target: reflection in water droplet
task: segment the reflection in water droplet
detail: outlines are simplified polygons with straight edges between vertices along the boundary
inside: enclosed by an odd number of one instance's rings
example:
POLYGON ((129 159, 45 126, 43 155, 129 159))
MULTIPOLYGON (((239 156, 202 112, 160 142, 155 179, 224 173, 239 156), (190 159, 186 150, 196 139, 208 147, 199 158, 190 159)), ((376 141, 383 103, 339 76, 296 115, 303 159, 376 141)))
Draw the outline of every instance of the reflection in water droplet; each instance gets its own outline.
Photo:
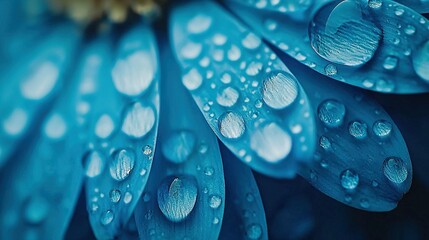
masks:
POLYGON ((350 170, 346 170, 342 172, 340 176, 341 184, 344 189, 351 190, 355 189, 358 186, 359 182, 359 177, 354 171, 350 170))
POLYGON ((294 77, 289 74, 285 72, 272 72, 264 79, 263 84, 262 93, 264 102, 269 106, 274 109, 282 109, 291 105, 296 99, 298 95, 298 87, 294 77))
POLYGON ((327 126, 330 127, 336 127, 340 126, 343 122, 346 111, 345 106, 341 103, 336 100, 326 100, 319 105, 318 112, 319 119, 327 126))
POLYGON ((292 148, 292 140, 289 134, 276 124, 272 122, 261 127, 254 131, 251 137, 250 143, 251 145, 251 149, 256 152, 257 155, 267 161, 273 163, 280 161, 288 156, 292 148))
POLYGON ((196 139, 193 133, 189 131, 184 130, 180 131, 174 133, 169 136, 167 140, 163 143, 162 147, 162 151, 165 157, 169 160, 174 163, 181 163, 187 160, 194 150, 196 143, 196 139))
POLYGON ((219 119, 219 130, 222 135, 227 138, 232 139, 236 139, 242 136, 245 131, 245 124, 243 118, 237 114, 233 112, 225 112, 219 119))
POLYGON ((429 81, 429 40, 428 40, 416 51, 413 52, 412 60, 413 62, 413 66, 415 71, 418 76, 426 81, 429 81))
POLYGON ((161 211, 165 216, 168 219, 173 222, 179 222, 185 220, 193 210, 197 200, 198 191, 196 182, 194 178, 189 176, 182 176, 178 177, 169 177, 163 180, 160 186, 159 186, 157 194, 158 198, 158 205, 161 211))
POLYGON ((140 138, 146 135, 153 127, 155 123, 155 113, 152 107, 148 106, 143 106, 141 103, 137 102, 128 108, 127 108, 122 126, 122 131, 129 136, 135 138, 140 138))
POLYGON ((373 131, 377 136, 381 137, 385 137, 389 136, 392 130, 392 125, 390 122, 383 120, 378 120, 380 121, 376 121, 373 126, 373 131))
POLYGON ((135 164, 135 155, 133 151, 129 149, 123 149, 113 153, 112 157, 113 157, 112 161, 110 163, 110 174, 112 178, 118 181, 122 181, 122 180, 126 179, 133 169, 135 164))
POLYGON ((219 208, 219 206, 220 206, 222 202, 222 198, 220 196, 216 195, 212 195, 210 196, 209 197, 209 206, 214 209, 219 208))
POLYGON ((391 182, 399 184, 403 182, 407 179, 408 175, 408 172, 405 164, 402 159, 394 157, 390 157, 385 160, 383 164, 383 170, 384 174, 391 182))
POLYGON ((349 66, 359 66, 364 64, 370 60, 373 56, 378 47, 382 32, 374 23, 369 20, 369 16, 365 15, 359 2, 351 0, 346 0, 339 3, 335 2, 326 5, 317 12, 310 25, 309 29, 311 45, 318 55, 331 62, 349 66))
POLYGON ((357 121, 353 121, 349 126, 349 134, 358 139, 362 139, 366 137, 367 135, 367 125, 364 123, 362 123, 357 121))

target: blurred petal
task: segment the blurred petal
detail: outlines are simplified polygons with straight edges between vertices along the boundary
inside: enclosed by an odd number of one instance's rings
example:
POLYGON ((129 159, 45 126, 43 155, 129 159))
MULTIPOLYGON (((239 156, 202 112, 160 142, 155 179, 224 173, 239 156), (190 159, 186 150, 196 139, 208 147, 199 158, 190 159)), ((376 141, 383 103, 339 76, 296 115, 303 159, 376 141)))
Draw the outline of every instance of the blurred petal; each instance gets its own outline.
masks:
MULTIPOLYGON (((0 185, 3 190, 0 199, 0 221, 0 239, 62 239, 66 231, 81 189, 82 174, 81 156, 83 152, 83 146, 79 135, 75 135, 78 129, 72 98, 78 86, 75 81, 64 87, 58 100, 47 114, 40 127, 36 127, 32 135, 28 136, 17 146, 19 151, 11 157, 11 161, 5 164, 0 175, 0 185)), ((62 81, 66 55, 66 49, 71 44, 61 35, 48 40, 49 45, 40 50, 38 57, 34 64, 45 69, 35 75, 31 75, 32 87, 27 89, 28 80, 21 82, 21 94, 29 94, 24 96, 16 95, 7 100, 21 107, 15 109, 11 114, 18 119, 12 118, 5 127, 33 120, 43 104, 49 105, 48 101, 52 101, 52 92, 45 91, 49 81, 58 88, 62 83, 54 81, 62 81), (24 97, 37 97, 41 98, 28 100, 24 97), (45 89, 39 88, 38 84, 44 84, 45 89), (41 94, 44 90, 47 96, 43 98, 41 94), (48 47, 55 47, 55 51, 51 49, 47 50, 48 47)), ((30 131, 29 122, 25 131, 30 131)), ((6 103, 0 106, 8 106, 6 103)))
POLYGON ((147 25, 139 24, 130 29, 120 40, 116 58, 113 68, 111 64, 111 47, 108 41, 102 38, 93 43, 93 47, 87 52, 81 67, 82 78, 86 80, 81 85, 77 108, 80 114, 82 127, 81 132, 88 133, 88 151, 84 158, 85 169, 87 177, 86 186, 87 205, 90 216, 90 221, 96 237, 100 239, 112 239, 120 234, 124 225, 129 221, 139 198, 145 186, 151 169, 155 140, 157 135, 159 106, 159 68, 155 38, 147 25))
POLYGON ((225 164, 225 178, 227 187, 226 191, 225 216, 222 225, 221 235, 219 239, 268 239, 268 235, 264 209, 257 185, 250 168, 235 159, 236 157, 224 148, 222 152, 222 157, 225 164))
POLYGON ((204 1, 175 7, 170 21, 172 25, 170 30, 176 55, 181 65, 183 72, 183 83, 191 93, 212 129, 224 144, 238 157, 255 170, 273 177, 288 178, 295 176, 298 165, 302 162, 310 161, 314 148, 314 120, 308 102, 306 94, 298 82, 288 69, 266 45, 254 34, 212 2, 204 1))
POLYGON ((64 82, 64 76, 68 68, 78 41, 78 35, 72 25, 64 23, 59 25, 38 45, 31 51, 15 62, 2 77, 2 81, 0 81, 0 115, 0 167, 4 165, 8 158, 12 155, 26 135, 30 132, 42 114, 48 109, 52 101, 58 94, 64 82))
POLYGON ((162 107, 159 142, 161 146, 160 150, 156 152, 154 165, 144 194, 140 201, 135 213, 137 226, 141 239, 161 238, 166 239, 218 239, 224 210, 225 192, 224 176, 221 158, 216 137, 206 123, 195 104, 181 83, 180 70, 170 51, 164 46, 163 58, 162 107))
POLYGON ((305 71, 305 67, 296 62, 286 59, 294 66, 295 74, 309 94, 310 101, 317 117, 317 133, 319 141, 319 145, 315 155, 316 162, 303 169, 300 174, 319 190, 331 197, 350 206, 369 211, 388 211, 396 207, 397 203, 410 188, 412 179, 412 166, 406 145, 399 130, 385 111, 374 101, 359 89, 348 86, 342 83, 335 82, 312 71, 305 71))
MULTIPOLYGON (((319 72, 337 80, 356 86, 380 92, 399 93, 416 93, 429 91, 429 72, 426 68, 429 64, 429 23, 425 18, 411 9, 392 1, 386 0, 382 1, 376 0, 368 1, 354 1, 348 0, 339 2, 325 1, 307 1, 309 5, 301 5, 284 12, 270 10, 269 4, 262 6, 243 0, 229 0, 228 4, 231 10, 236 13, 265 38, 296 59, 319 72)), ((282 1, 283 7, 288 7, 288 1, 282 1)))

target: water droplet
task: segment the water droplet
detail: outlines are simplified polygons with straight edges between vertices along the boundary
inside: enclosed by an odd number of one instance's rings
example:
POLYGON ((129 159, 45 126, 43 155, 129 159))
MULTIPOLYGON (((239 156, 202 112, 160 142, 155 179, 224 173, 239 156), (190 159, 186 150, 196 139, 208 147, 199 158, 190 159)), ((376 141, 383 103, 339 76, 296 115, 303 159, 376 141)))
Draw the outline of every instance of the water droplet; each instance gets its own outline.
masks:
POLYGON ((220 208, 218 207, 220 206, 222 202, 222 198, 217 195, 212 195, 210 196, 209 197, 209 206, 214 209, 220 208))
POLYGON ((378 47, 382 32, 374 23, 370 21, 370 18, 363 10, 358 1, 346 0, 339 3, 335 2, 326 5, 317 12, 310 25, 310 39, 312 47, 318 55, 327 60, 334 63, 350 66, 359 66, 368 62, 373 56, 378 47))
POLYGON ((86 175, 87 176, 92 178, 97 176, 100 175, 104 168, 104 158, 99 152, 95 151, 90 151, 84 158, 84 163, 83 163, 86 175))
POLYGON ((124 195, 124 196, 123 200, 125 204, 127 204, 131 202, 133 198, 132 194, 130 192, 126 192, 124 195))
POLYGON ((231 107, 235 105, 239 97, 239 93, 235 88, 231 87, 225 87, 217 94, 217 98, 216 99, 218 104, 225 107, 231 107))
POLYGON ((102 225, 106 225, 110 224, 113 220, 114 219, 114 215, 112 211, 111 210, 107 210, 107 211, 103 213, 100 217, 100 221, 102 225))
POLYGON ((219 118, 219 125, 218 125, 220 133, 225 137, 231 139, 236 139, 240 137, 244 134, 246 127, 245 129, 245 124, 243 118, 239 115, 233 112, 227 112, 220 116, 219 118))
POLYGON ((373 126, 373 131, 377 136, 381 137, 385 137, 389 136, 392 130, 392 125, 390 122, 383 120, 379 120, 375 122, 373 126))
POLYGON ((138 51, 128 56, 124 59, 118 60, 112 70, 112 78, 115 86, 118 91, 123 94, 130 96, 135 96, 139 95, 147 89, 150 85, 153 80, 155 75, 153 61, 150 54, 146 52, 142 51, 138 51))
POLYGON ((3 123, 3 127, 5 132, 11 135, 16 135, 21 134, 24 130, 27 124, 28 118, 27 114, 23 109, 17 108, 18 109, 14 109, 7 119, 5 119, 3 123))
POLYGON ((49 61, 39 63, 36 67, 34 67, 26 79, 22 82, 20 86, 21 94, 26 98, 34 100, 41 99, 48 95, 54 88, 59 77, 60 72, 57 66, 53 63, 49 61))
POLYGON ((394 157, 390 157, 385 160, 383 164, 383 170, 384 174, 391 182, 399 184, 404 182, 407 178, 408 176, 408 172, 405 164, 402 160, 402 159, 394 157))
POLYGON ((381 7, 382 5, 382 0, 369 0, 368 2, 368 6, 371 8, 376 9, 381 7))
POLYGON ((192 33, 193 34, 198 34, 206 32, 210 27, 212 23, 212 19, 210 16, 201 14, 199 14, 195 16, 188 22, 187 27, 188 32, 192 33))
POLYGON ((356 188, 359 184, 359 175, 357 175, 354 171, 350 170, 346 170, 342 172, 340 177, 341 181, 341 186, 346 189, 348 190, 352 190, 356 188))
POLYGON ((183 75, 182 82, 187 89, 191 91, 198 89, 201 86, 203 78, 202 77, 198 70, 194 68, 191 68, 183 75))
POLYGON ((262 236, 262 229, 260 225, 258 224, 251 224, 246 227, 246 235, 249 239, 254 240, 260 239, 262 236))
POLYGON ((45 198, 39 195, 35 195, 30 197, 27 202, 24 209, 24 216, 26 220, 27 221, 32 224, 38 224, 45 220, 47 217, 49 213, 50 208, 49 204, 45 198))
POLYGON ((255 76, 262 72, 263 64, 259 62, 255 62, 253 61, 249 63, 246 70, 246 74, 249 76, 255 76))
POLYGON ((398 58, 397 58, 393 56, 389 56, 387 57, 386 57, 384 61, 383 66, 386 70, 394 70, 397 66, 398 62, 398 58))
POLYGON ((365 209, 368 209, 370 206, 368 199, 364 199, 366 198, 362 199, 361 198, 360 205, 361 207, 365 209))
POLYGON ((264 125, 253 132, 250 141, 251 149, 256 152, 257 155, 267 161, 267 162, 274 163, 278 162, 288 156, 292 149, 292 140, 289 134, 279 126, 275 123, 272 122, 264 125))
POLYGON ((180 52, 183 58, 186 59, 190 60, 195 59, 201 54, 202 50, 202 45, 199 43, 188 42, 188 43, 183 46, 180 52))
POLYGON ((345 106, 341 103, 336 100, 331 99, 323 102, 319 105, 318 112, 318 116, 319 118, 326 126, 331 127, 336 127, 340 126, 343 122, 346 111, 345 106))
POLYGON ((204 174, 207 176, 212 176, 214 173, 214 169, 211 167, 206 167, 204 170, 204 174))
POLYGON ((238 46, 232 45, 230 49, 228 50, 227 55, 227 56, 229 60, 234 62, 235 61, 239 60, 241 56, 241 52, 240 48, 236 47, 238 46))
POLYGON ((358 139, 362 139, 366 137, 367 135, 367 125, 364 123, 362 123, 357 121, 353 121, 349 126, 349 134, 358 139))
POLYGON ((415 27, 411 25, 407 25, 404 30, 407 35, 413 35, 416 31, 415 27))
POLYGON ((118 181, 121 181, 127 178, 133 169, 135 164, 135 154, 129 149, 123 149, 113 153, 112 157, 113 157, 112 161, 110 163, 110 174, 112 178, 118 181))
POLYGON ((161 211, 170 221, 174 222, 178 222, 182 221, 187 218, 194 208, 197 198, 198 193, 197 184, 194 178, 187 176, 182 176, 178 177, 169 177, 163 180, 161 184, 158 189, 158 204, 161 211))
POLYGON ((122 131, 129 136, 135 138, 140 138, 146 135, 153 127, 155 123, 155 113, 152 107, 143 105, 139 102, 136 102, 126 109, 124 120, 122 126, 122 131))
POLYGON ((331 148, 331 143, 327 137, 323 136, 322 135, 319 141, 320 146, 324 149, 327 150, 331 148))
POLYGON ((413 66, 415 71, 418 76, 426 81, 429 81, 429 40, 428 40, 420 47, 415 51, 414 52, 412 58, 413 66))
POLYGON ((196 143, 196 138, 193 133, 189 131, 184 130, 172 133, 162 145, 162 151, 165 157, 169 160, 174 163, 181 163, 187 160, 194 150, 196 143))
POLYGON ((147 156, 151 155, 153 151, 152 147, 150 145, 146 145, 143 149, 143 154, 147 156))
POLYGON ((116 203, 120 201, 121 196, 121 192, 119 190, 113 189, 115 190, 111 190, 109 194, 110 198, 110 200, 114 203, 116 203))
POLYGON ((262 43, 260 38, 254 34, 253 33, 249 33, 243 38, 242 43, 242 44, 245 48, 250 49, 254 49, 258 48, 261 44, 262 43))
POLYGON ((54 139, 61 139, 65 134, 67 130, 67 126, 65 121, 63 117, 61 115, 57 114, 53 114, 46 123, 44 129, 45 133, 49 138, 54 139))
POLYGON ((100 138, 104 139, 109 137, 112 133, 114 129, 114 123, 112 119, 109 115, 105 114, 103 114, 98 120, 95 127, 95 134, 100 138))
POLYGON ((327 64, 329 65, 326 65, 325 70, 325 74, 329 76, 333 76, 333 75, 337 74, 337 67, 336 69, 335 65, 331 64, 327 64))
POLYGON ((298 95, 298 87, 294 77, 287 73, 283 72, 271 72, 266 77, 263 82, 262 93, 264 102, 270 107, 274 109, 282 109, 287 107, 294 103, 298 95))

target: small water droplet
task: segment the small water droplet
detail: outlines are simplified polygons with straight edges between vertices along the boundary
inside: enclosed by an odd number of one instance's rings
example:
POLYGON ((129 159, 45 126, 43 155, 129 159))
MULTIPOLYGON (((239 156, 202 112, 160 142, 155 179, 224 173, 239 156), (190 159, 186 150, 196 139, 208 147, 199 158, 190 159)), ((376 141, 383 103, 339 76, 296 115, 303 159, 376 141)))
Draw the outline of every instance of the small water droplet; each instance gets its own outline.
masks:
POLYGON ((358 139, 362 139, 366 137, 367 135, 367 125, 364 123, 359 122, 357 121, 353 121, 349 126, 349 134, 358 139))
POLYGON ((188 22, 187 27, 188 32, 194 34, 200 34, 206 32, 210 27, 212 23, 212 19, 210 16, 202 14, 199 14, 195 16, 188 22))
POLYGON ((341 184, 344 189, 351 190, 355 190, 359 183, 359 177, 354 171, 350 170, 346 170, 342 172, 340 176, 341 184))
POLYGON ((112 154, 112 160, 110 163, 110 174, 112 178, 118 181, 121 181, 127 178, 133 169, 135 164, 135 155, 133 151, 129 149, 123 149, 118 151, 117 151, 112 154))
POLYGON ((390 157, 385 160, 383 164, 383 171, 385 176, 392 182, 398 184, 402 183, 407 179, 408 175, 408 171, 405 164, 402 159, 395 157, 390 157))
POLYGON ((239 97, 239 93, 235 88, 231 87, 225 87, 217 94, 217 98, 216 99, 218 104, 225 107, 231 107, 235 105, 239 97))
POLYGON ((185 44, 180 51, 181 55, 184 59, 192 60, 195 59, 201 54, 202 50, 202 45, 199 43, 189 42, 185 44))
POLYGON ((383 120, 379 120, 375 122, 373 126, 373 131, 377 136, 381 137, 385 137, 389 136, 392 130, 392 125, 390 122, 383 120))
POLYGON ((45 133, 49 138, 54 139, 61 139, 66 133, 67 129, 67 125, 64 119, 61 115, 57 114, 53 114, 46 123, 44 129, 45 133))
POLYGON ((153 151, 152 147, 150 145, 146 145, 143 149, 143 154, 147 156, 151 155, 153 151))
POLYGON ((386 57, 384 61, 383 66, 386 70, 394 70, 397 66, 398 62, 398 58, 397 58, 393 56, 389 56, 387 57, 386 57))
POLYGON ((130 192, 126 192, 124 195, 124 196, 123 200, 125 204, 127 204, 131 202, 133 198, 132 194, 130 192))
POLYGON ((182 82, 187 89, 191 91, 198 89, 201 86, 203 78, 202 77, 199 71, 195 68, 191 68, 183 75, 182 82))
POLYGON ((113 131, 115 126, 113 121, 111 117, 109 115, 105 114, 103 114, 98 120, 95 127, 95 133, 98 137, 103 139, 107 138, 111 135, 113 131))
POLYGON ((368 2, 368 6, 371 8, 376 9, 380 8, 382 5, 382 0, 369 0, 368 2))
POLYGON ((121 196, 121 192, 119 190, 115 189, 113 190, 111 190, 109 194, 110 200, 114 203, 116 203, 120 201, 121 196))
POLYGON ((220 196, 216 195, 213 195, 209 196, 209 206, 214 209, 220 208, 218 207, 220 206, 222 202, 222 198, 220 196))
POLYGON ((155 124, 156 116, 153 108, 149 106, 145 106, 139 102, 135 102, 130 106, 126 109, 125 114, 124 120, 122 126, 122 132, 131 137, 136 138, 140 138, 144 136, 152 129, 155 124))
POLYGON ((254 240, 260 239, 262 236, 262 227, 258 224, 251 224, 246 227, 246 235, 249 239, 254 240))
POLYGON ((329 76, 332 76, 337 74, 337 67, 336 69, 335 65, 331 64, 327 64, 329 65, 326 65, 325 69, 323 70, 325 70, 325 74, 329 76))
POLYGON ((265 78, 263 82, 262 93, 264 102, 270 107, 274 109, 282 109, 287 107, 294 103, 297 98, 299 90, 298 91, 298 86, 293 76, 285 72, 281 72, 273 71, 268 74, 265 78))
POLYGON ((112 211, 111 210, 107 210, 107 211, 103 213, 100 217, 100 221, 102 225, 106 225, 110 224, 113 220, 114 219, 114 215, 112 211))
POLYGON ((346 111, 345 107, 343 104, 336 100, 331 99, 323 102, 319 105, 318 110, 318 114, 319 118, 326 126, 331 127, 336 127, 340 126, 343 122, 346 111))
POLYGON ((204 170, 204 174, 207 176, 212 176, 214 173, 214 169, 211 167, 206 167, 204 170))
POLYGON ((219 118, 219 130, 222 135, 227 138, 232 139, 236 139, 241 137, 244 133, 246 128, 245 129, 245 124, 243 118, 239 115, 233 112, 227 112, 220 116, 219 118))
POLYGON ((331 144, 330 140, 326 137, 325 136, 321 136, 320 140, 319 141, 320 146, 324 149, 327 150, 331 148, 331 144))
POLYGON ((248 33, 244 38, 243 37, 242 44, 245 48, 253 50, 254 49, 258 48, 261 44, 262 43, 260 38, 254 34, 253 33, 248 33))
POLYGON ((407 25, 404 30, 407 35, 414 35, 414 34, 416 31, 415 27, 411 25, 407 25))

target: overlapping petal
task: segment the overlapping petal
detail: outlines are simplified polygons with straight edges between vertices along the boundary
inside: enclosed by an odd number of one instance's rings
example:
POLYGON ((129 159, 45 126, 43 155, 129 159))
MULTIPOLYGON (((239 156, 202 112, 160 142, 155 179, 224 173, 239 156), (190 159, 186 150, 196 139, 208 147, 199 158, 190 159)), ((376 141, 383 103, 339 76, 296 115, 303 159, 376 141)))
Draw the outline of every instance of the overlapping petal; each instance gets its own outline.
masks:
POLYGON ((121 38, 118 45, 116 55, 112 65, 112 54, 111 35, 101 37, 93 43, 82 59, 80 71, 84 80, 80 86, 77 107, 81 124, 81 134, 87 134, 87 152, 84 158, 84 162, 86 177, 86 193, 87 205, 92 227, 97 238, 104 239, 117 237, 130 218, 147 181, 151 168, 155 146, 155 140, 157 135, 159 106, 159 65, 155 39, 148 25, 141 23, 129 29, 121 38))
POLYGON ((175 52, 183 71, 183 83, 192 94, 203 114, 215 133, 228 148, 244 162, 256 170, 270 176, 282 178, 293 177, 300 163, 309 161, 313 152, 315 139, 313 128, 314 122, 306 94, 299 83, 288 69, 266 45, 258 37, 229 15, 217 5, 208 1, 203 1, 175 7, 170 21, 170 32, 175 52))
POLYGON ((180 69, 168 47, 164 47, 163 52, 162 99, 162 106, 159 142, 160 146, 156 154, 153 167, 145 192, 136 209, 136 222, 139 233, 140 239, 160 238, 165 239, 214 239, 218 238, 222 223, 225 201, 225 186, 222 162, 216 137, 206 123, 185 87, 181 84, 180 69))
POLYGON ((359 87, 379 92, 400 93, 416 93, 429 91, 429 73, 426 67, 429 63, 429 23, 426 18, 409 8, 398 3, 388 0, 357 1, 349 0, 339 2, 327 1, 306 1, 302 3, 295 1, 292 9, 290 1, 282 1, 274 7, 287 10, 272 11, 272 3, 261 1, 267 3, 260 5, 256 1, 238 0, 229 0, 228 4, 231 10, 237 14, 265 38, 296 59, 319 72, 334 79, 359 87))

